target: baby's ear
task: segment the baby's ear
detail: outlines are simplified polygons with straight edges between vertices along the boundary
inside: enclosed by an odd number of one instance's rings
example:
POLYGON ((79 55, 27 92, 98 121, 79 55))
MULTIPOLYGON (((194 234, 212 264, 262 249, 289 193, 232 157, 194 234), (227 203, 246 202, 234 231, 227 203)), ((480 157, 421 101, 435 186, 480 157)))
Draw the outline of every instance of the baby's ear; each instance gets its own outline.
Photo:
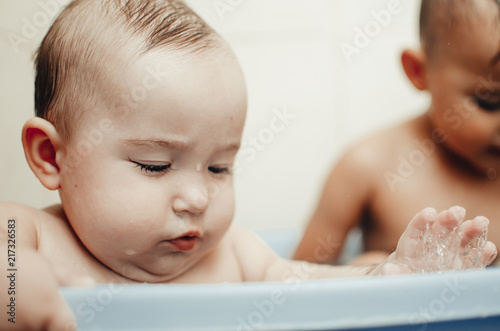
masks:
POLYGON ((407 76, 414 86, 419 90, 427 90, 426 64, 425 55, 421 49, 417 50, 413 50, 405 49, 401 56, 401 60, 403 68, 407 76))
POLYGON ((60 188, 59 167, 57 163, 57 155, 60 151, 62 147, 62 140, 52 123, 44 119, 37 117, 29 119, 24 125, 22 133, 22 140, 25 156, 30 167, 36 176, 45 187, 51 190, 56 190, 60 188))

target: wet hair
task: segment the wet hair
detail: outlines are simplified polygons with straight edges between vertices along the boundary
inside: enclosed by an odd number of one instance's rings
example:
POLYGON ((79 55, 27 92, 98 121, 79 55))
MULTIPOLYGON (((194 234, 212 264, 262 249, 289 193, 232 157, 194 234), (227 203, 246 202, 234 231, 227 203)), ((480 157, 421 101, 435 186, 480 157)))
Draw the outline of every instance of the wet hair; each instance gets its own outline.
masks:
POLYGON ((46 119, 54 125, 63 138, 68 139, 71 135, 71 129, 82 117, 85 112, 94 107, 100 94, 106 90, 105 79, 111 74, 106 67, 124 53, 132 59, 139 57, 150 51, 161 48, 168 50, 190 53, 199 53, 218 46, 220 39, 212 29, 181 0, 75 0, 70 3, 56 19, 43 40, 36 54, 35 63, 36 74, 35 83, 35 112, 36 116, 46 119))
POLYGON ((477 6, 477 1, 490 1, 496 3, 500 11, 500 0, 422 0, 420 11, 420 38, 422 47, 428 58, 435 58, 436 54, 441 50, 443 45, 448 42, 451 35, 458 28, 464 24, 470 23, 474 19, 481 19, 477 6))

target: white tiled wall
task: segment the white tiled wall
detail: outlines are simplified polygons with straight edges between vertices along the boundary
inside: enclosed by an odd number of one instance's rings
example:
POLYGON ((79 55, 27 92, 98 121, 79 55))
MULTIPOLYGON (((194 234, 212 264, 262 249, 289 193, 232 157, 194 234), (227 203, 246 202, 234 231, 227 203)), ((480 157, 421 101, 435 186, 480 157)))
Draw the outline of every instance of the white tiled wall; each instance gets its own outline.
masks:
MULTIPOLYGON (((418 47, 418 0, 190 0, 186 2, 232 45, 241 63, 246 76, 249 95, 249 108, 242 149, 239 156, 240 170, 236 176, 237 211, 234 221, 251 228, 288 227, 302 227, 312 212, 328 170, 352 141, 362 136, 412 117, 424 110, 428 102, 428 96, 415 91, 407 81, 399 63, 399 55, 404 47, 418 47), (278 114, 289 114, 281 131, 272 131, 268 122, 278 114), (348 59, 341 50, 341 45, 356 45, 356 40, 361 47, 348 59), (359 44, 359 29, 369 34, 367 45, 359 44)), ((32 55, 49 24, 43 21, 44 4, 51 3, 56 4, 69 2, 65 0, 18 1, 0 0, 0 96, 1 106, 0 135, 0 200, 13 200, 39 207, 58 201, 58 195, 42 187, 26 165, 20 141, 20 133, 23 122, 33 114, 33 84, 32 55), (14 33, 21 36, 26 20, 37 23, 36 30, 18 46, 18 53, 8 38, 14 33)))

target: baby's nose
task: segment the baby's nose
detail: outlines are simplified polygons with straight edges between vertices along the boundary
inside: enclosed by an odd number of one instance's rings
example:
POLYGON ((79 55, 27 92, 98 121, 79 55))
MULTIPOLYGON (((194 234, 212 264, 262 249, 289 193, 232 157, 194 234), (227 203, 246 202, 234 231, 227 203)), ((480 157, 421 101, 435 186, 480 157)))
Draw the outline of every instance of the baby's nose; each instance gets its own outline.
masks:
POLYGON ((199 185, 186 185, 180 188, 179 193, 174 199, 172 204, 172 208, 175 213, 185 212, 189 212, 195 214, 199 214, 204 212, 208 208, 209 200, 208 194, 206 190, 203 186, 199 185))

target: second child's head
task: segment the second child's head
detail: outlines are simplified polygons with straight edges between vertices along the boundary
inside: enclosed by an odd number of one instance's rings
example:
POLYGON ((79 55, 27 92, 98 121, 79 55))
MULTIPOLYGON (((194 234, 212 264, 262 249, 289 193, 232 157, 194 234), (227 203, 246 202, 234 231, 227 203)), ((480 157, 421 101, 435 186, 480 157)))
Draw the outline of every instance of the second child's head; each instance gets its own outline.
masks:
POLYGON ((159 0, 150 1, 98 0, 78 0, 71 3, 56 20, 41 45, 36 60, 36 117, 27 121, 23 131, 23 143, 28 164, 45 187, 59 191, 64 211, 78 238, 92 255, 109 268, 126 277, 140 281, 158 282, 172 279, 201 260, 220 240, 230 225, 235 211, 231 170, 235 155, 239 148, 246 112, 246 93, 242 74, 236 59, 227 44, 181 1, 159 0))
POLYGON ((420 16, 420 28, 421 50, 406 50, 402 56, 402 63, 408 77, 416 88, 429 91, 432 99, 428 114, 432 125, 443 133, 444 146, 474 171, 485 175, 500 171, 500 21, 500 6, 496 0, 422 0, 420 16))

